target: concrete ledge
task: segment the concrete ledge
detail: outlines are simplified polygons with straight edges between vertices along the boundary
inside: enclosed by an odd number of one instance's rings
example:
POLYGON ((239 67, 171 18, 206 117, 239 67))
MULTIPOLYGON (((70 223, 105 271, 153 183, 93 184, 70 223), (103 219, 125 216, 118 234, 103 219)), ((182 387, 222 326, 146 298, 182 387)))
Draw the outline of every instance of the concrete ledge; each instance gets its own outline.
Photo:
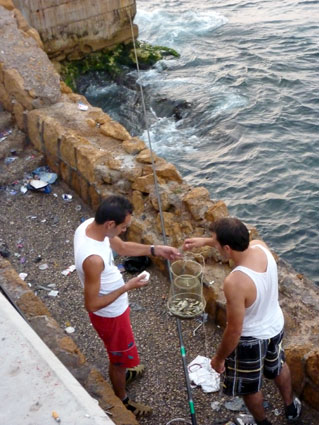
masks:
POLYGON ((1 334, 6 343, 0 345, 0 357, 5 360, 1 367, 4 372, 0 388, 0 397, 4 401, 0 416, 0 423, 13 423, 17 425, 25 425, 27 419, 31 418, 34 425, 41 425, 49 422, 53 410, 57 411, 62 419, 80 425, 108 424, 125 425, 138 425, 135 416, 125 408, 98 370, 89 364, 71 337, 67 336, 50 314, 46 307, 39 298, 34 295, 25 282, 21 280, 9 262, 0 256, 0 285, 25 316, 28 324, 0 293, 0 320, 1 334), (111 421, 102 409, 111 411, 112 416, 111 421), (10 385, 15 387, 10 391, 10 385), (93 400, 90 395, 99 402, 93 400))

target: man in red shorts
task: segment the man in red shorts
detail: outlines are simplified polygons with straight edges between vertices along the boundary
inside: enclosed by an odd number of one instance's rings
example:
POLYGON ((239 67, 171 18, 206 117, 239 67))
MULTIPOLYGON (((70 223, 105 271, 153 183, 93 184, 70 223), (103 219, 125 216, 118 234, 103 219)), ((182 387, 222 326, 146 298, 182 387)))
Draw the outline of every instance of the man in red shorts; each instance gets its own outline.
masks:
POLYGON ((288 421, 294 421, 299 418, 301 410, 301 404, 298 398, 293 398, 290 371, 288 366, 285 362, 284 351, 282 345, 284 318, 278 300, 278 282, 277 265, 267 246, 262 241, 256 240, 249 242, 249 231, 239 219, 227 217, 216 221, 211 226, 212 234, 211 238, 195 238, 187 239, 184 243, 184 249, 190 249, 207 245, 216 248, 223 258, 233 260, 235 267, 225 279, 223 288, 226 299, 227 322, 221 343, 211 361, 212 367, 219 373, 225 373, 224 380, 224 393, 231 396, 238 395, 242 396, 246 405, 254 418, 240 417, 235 420, 238 425, 256 424, 261 425, 271 425, 265 414, 261 389, 263 375, 269 379, 273 379, 280 392, 285 405, 285 413, 288 421))
POLYGON ((96 212, 95 217, 85 221, 77 228, 74 237, 74 249, 76 269, 84 289, 84 295, 85 307, 89 314, 92 324, 103 341, 107 350, 109 358, 109 375, 115 393, 123 402, 125 406, 137 416, 151 413, 151 408, 142 404, 129 399, 126 392, 126 382, 145 368, 139 364, 139 358, 129 317, 128 291, 146 286, 147 282, 143 281, 143 276, 133 278, 124 283, 121 273, 115 265, 112 250, 120 255, 131 256, 156 255, 172 261, 181 255, 176 248, 160 245, 152 246, 131 242, 125 242, 118 236, 130 226, 133 209, 132 205, 127 199, 120 196, 111 196, 102 202, 96 212))

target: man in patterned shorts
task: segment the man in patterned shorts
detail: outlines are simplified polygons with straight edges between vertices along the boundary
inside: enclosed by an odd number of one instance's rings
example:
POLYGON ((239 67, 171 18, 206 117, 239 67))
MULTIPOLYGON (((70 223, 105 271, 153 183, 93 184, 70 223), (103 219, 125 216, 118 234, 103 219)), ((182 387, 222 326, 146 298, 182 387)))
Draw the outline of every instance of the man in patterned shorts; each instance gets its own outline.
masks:
POLYGON ((237 417, 236 421, 238 425, 256 424, 261 425, 272 425, 266 417, 263 405, 263 396, 261 391, 263 374, 267 379, 273 379, 280 392, 285 405, 285 413, 288 421, 293 421, 299 418, 301 411, 301 404, 298 398, 293 396, 289 366, 285 362, 284 351, 282 345, 284 318, 278 299, 278 276, 276 263, 266 244, 258 240, 249 241, 249 230, 239 219, 227 217, 214 222, 211 227, 212 233, 211 238, 195 238, 187 239, 184 243, 184 249, 190 249, 207 245, 216 248, 224 259, 232 260, 235 266, 231 273, 225 278, 223 288, 226 299, 227 321, 226 327, 220 344, 215 355, 211 361, 211 366, 219 373, 225 373, 223 388, 225 394, 232 396, 238 395, 243 397, 245 403, 253 417, 237 417))

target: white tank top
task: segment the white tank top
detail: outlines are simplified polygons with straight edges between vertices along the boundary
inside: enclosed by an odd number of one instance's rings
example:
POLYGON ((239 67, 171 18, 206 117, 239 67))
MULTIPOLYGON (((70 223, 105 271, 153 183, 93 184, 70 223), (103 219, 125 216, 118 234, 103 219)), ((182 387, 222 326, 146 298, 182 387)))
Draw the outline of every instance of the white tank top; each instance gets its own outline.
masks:
POLYGON ((241 336, 249 336, 261 339, 267 339, 276 336, 282 329, 284 325, 284 317, 278 299, 278 282, 277 265, 271 253, 263 245, 254 245, 253 248, 262 249, 265 253, 267 257, 267 268, 266 272, 260 273, 243 266, 237 267, 231 272, 240 271, 248 275, 255 284, 257 293, 256 299, 252 305, 246 309, 241 336))
MULTIPOLYGON (((89 224, 93 222, 94 218, 91 218, 82 223, 75 231, 74 240, 74 252, 76 269, 82 285, 84 288, 84 278, 83 263, 88 256, 95 255, 101 257, 104 263, 104 269, 101 274, 99 295, 105 295, 115 290, 124 285, 124 281, 118 268, 115 266, 111 246, 110 248, 109 238, 105 237, 104 241, 98 241, 87 236, 86 234, 86 230, 89 224)), ((104 317, 116 317, 124 313, 128 306, 128 294, 126 292, 109 305, 93 313, 104 317)))

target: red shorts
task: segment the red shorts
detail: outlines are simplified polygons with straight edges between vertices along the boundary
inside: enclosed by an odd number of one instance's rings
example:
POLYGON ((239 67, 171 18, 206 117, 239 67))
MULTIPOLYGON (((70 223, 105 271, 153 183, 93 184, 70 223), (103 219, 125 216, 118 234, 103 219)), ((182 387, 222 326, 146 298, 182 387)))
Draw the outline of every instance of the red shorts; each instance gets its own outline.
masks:
POLYGON ((112 318, 99 316, 91 312, 89 314, 90 319, 93 326, 104 343, 107 350, 110 362, 115 365, 130 368, 137 366, 139 363, 139 358, 130 321, 130 310, 129 306, 122 315, 112 318))

